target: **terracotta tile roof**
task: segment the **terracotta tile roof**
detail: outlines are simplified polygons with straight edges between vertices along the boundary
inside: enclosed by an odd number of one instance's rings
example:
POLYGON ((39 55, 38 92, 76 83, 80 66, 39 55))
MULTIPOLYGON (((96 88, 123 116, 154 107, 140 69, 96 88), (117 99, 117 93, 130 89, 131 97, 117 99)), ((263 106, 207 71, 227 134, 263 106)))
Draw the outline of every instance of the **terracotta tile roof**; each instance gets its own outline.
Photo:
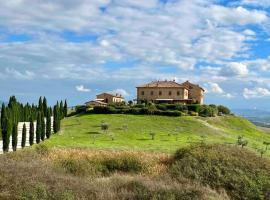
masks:
POLYGON ((205 91, 203 88, 198 85, 191 83, 188 81, 185 82, 181 84, 181 85, 185 86, 190 89, 190 87, 197 87, 204 91, 205 91))
POLYGON ((159 87, 160 88, 186 88, 186 86, 180 84, 174 81, 155 81, 153 82, 142 85, 141 85, 136 88, 155 88, 159 87))
POLYGON ((119 94, 113 94, 105 92, 106 93, 102 93, 95 96, 105 95, 109 95, 110 96, 119 98, 124 99, 124 97, 119 94))

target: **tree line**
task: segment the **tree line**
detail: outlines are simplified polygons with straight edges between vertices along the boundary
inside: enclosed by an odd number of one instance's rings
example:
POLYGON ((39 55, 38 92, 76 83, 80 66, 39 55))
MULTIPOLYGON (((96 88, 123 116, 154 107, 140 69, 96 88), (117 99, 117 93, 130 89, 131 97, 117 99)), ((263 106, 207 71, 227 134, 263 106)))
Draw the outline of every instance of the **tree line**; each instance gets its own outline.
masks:
MULTIPOLYGON (((2 104, 0 126, 2 135, 3 145, 3 151, 8 153, 10 143, 11 141, 12 145, 13 151, 16 151, 18 139, 18 122, 30 122, 29 135, 29 141, 30 145, 34 144, 35 133, 36 135, 36 142, 37 144, 46 139, 50 138, 52 132, 55 133, 60 132, 61 120, 68 115, 67 114, 68 110, 66 101, 57 102, 53 107, 48 106, 46 97, 40 97, 38 105, 22 104, 18 102, 15 96, 9 98, 9 102, 6 106, 4 103, 2 104), (53 115, 53 130, 51 130, 51 122, 53 115), (34 123, 36 120, 36 132, 34 123)), ((21 144, 22 148, 25 147, 27 137, 26 139, 27 131, 26 126, 24 123, 22 133, 22 140, 21 144)))

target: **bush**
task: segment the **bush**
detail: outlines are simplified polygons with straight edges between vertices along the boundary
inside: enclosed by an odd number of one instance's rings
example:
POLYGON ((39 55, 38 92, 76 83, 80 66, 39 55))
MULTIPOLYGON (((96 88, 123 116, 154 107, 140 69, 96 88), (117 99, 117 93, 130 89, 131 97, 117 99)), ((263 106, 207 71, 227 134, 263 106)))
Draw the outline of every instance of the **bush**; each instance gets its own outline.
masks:
POLYGON ((95 106, 93 110, 92 111, 93 113, 98 114, 116 114, 117 112, 116 108, 112 106, 105 106, 107 107, 99 106, 95 106))
POLYGON ((143 168, 143 164, 135 157, 122 155, 123 156, 112 158, 106 158, 100 162, 103 170, 103 173, 107 174, 117 172, 129 172, 136 173, 141 172, 143 168))
POLYGON ((221 113, 225 115, 229 115, 231 113, 230 109, 224 106, 220 105, 216 108, 218 109, 218 113, 221 113))
POLYGON ((187 106, 188 111, 191 111, 199 113, 199 111, 201 107, 201 105, 199 104, 189 104, 191 105, 187 105, 187 106))
POLYGON ((215 117, 217 114, 217 108, 212 106, 211 106, 204 105, 200 107, 199 111, 199 115, 203 117, 215 117))
POLYGON ((211 188, 219 190, 223 187, 232 199, 269 199, 270 187, 269 189, 270 179, 270 161, 266 159, 262 159, 254 153, 250 151, 236 147, 221 145, 212 145, 208 146, 205 145, 201 146, 195 146, 178 150, 175 154, 169 172, 172 177, 181 179, 184 177, 192 180, 201 182, 205 186, 209 185, 211 188))
POLYGON ((189 111, 188 114, 191 116, 198 116, 198 113, 193 111, 189 111))
POLYGON ((82 113, 84 113, 86 110, 86 106, 84 105, 78 105, 78 107, 77 105, 75 109, 77 114, 82 113))

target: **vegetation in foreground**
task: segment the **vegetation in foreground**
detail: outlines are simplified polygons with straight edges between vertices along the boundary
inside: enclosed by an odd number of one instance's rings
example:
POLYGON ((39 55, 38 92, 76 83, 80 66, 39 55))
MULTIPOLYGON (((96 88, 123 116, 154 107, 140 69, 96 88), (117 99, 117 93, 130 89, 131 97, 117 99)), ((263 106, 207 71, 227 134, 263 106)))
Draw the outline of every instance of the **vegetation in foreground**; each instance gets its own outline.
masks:
MULTIPOLYGON (((202 117, 192 117, 188 116, 176 117, 160 116, 138 115, 112 114, 114 115, 105 114, 87 115, 78 115, 64 119, 62 122, 62 129, 59 135, 53 135, 52 140, 48 140, 44 143, 51 147, 85 147, 93 149, 114 149, 143 151, 168 152, 173 152, 181 147, 200 142, 208 144, 218 143, 235 145, 241 135, 243 141, 249 142, 245 148, 250 148, 258 152, 266 147, 263 142, 270 142, 270 134, 261 130, 244 118, 233 116, 221 116, 208 118, 202 117)), ((270 154, 268 150, 263 156, 270 154)))
POLYGON ((0 157, 0 199, 69 199, 95 199, 100 200, 114 199, 147 200, 151 199, 160 200, 176 199, 195 200, 263 199, 270 199, 270 160, 266 158, 261 158, 247 149, 238 146, 222 145, 197 145, 180 149, 172 156, 161 153, 148 153, 125 151, 103 151, 80 149, 49 149, 44 143, 31 148, 10 154, 6 154, 0 157))

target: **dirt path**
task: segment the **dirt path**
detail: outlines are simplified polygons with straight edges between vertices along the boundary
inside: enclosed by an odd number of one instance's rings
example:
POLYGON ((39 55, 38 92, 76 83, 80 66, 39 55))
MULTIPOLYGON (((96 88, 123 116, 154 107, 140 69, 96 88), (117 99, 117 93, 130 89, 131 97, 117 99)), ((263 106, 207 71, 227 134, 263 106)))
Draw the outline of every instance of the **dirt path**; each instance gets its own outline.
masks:
POLYGON ((208 122, 198 118, 195 119, 200 122, 202 124, 208 127, 209 128, 213 129, 214 130, 218 131, 219 135, 221 132, 221 134, 226 135, 229 133, 223 129, 212 125, 208 123, 208 122))

